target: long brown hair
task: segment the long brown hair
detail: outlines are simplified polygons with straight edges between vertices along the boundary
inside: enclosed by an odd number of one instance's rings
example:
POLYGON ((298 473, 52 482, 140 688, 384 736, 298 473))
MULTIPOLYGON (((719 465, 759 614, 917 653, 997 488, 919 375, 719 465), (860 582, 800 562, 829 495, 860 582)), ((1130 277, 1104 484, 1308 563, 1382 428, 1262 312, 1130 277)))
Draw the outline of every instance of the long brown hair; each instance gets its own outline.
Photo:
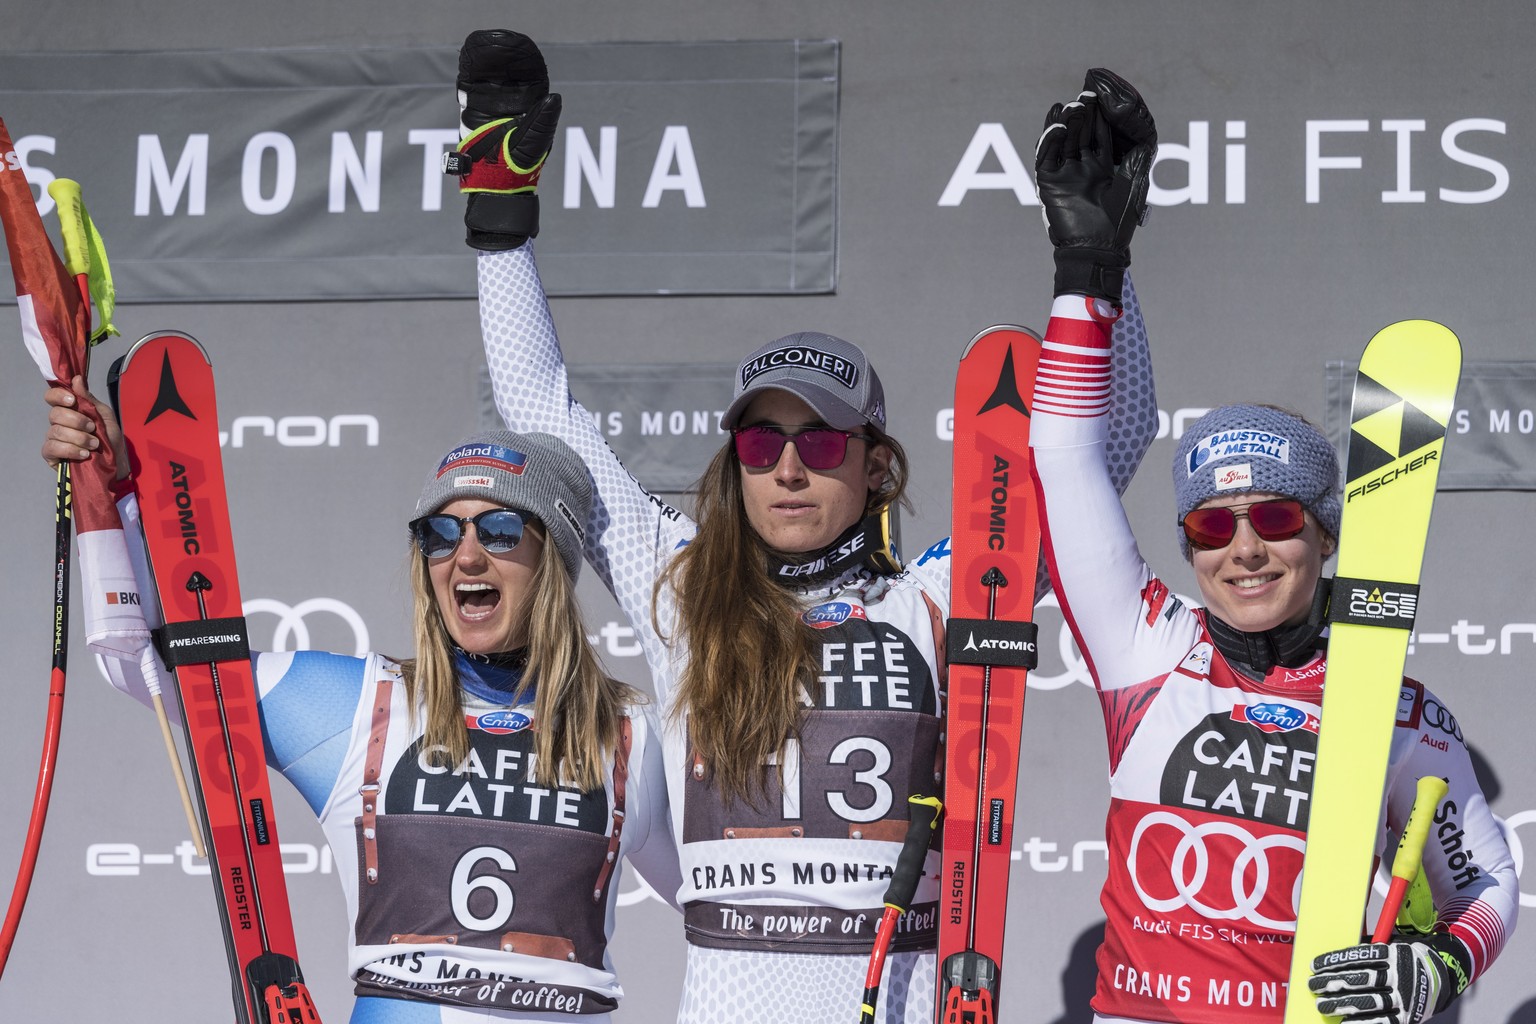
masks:
MULTIPOLYGON (((528 524, 544 541, 541 558, 519 613, 527 620, 527 663, 511 701, 520 699, 530 684, 535 684, 535 754, 531 779, 541 785, 574 785, 585 791, 602 786, 607 759, 617 743, 619 719, 627 704, 640 701, 638 692, 607 675, 587 640, 575 589, 556 546, 549 541, 540 523, 528 524)), ((411 580, 416 658, 401 663, 414 717, 419 706, 425 712, 424 749, 443 751, 437 763, 455 767, 469 755, 469 742, 452 644, 432 587, 427 561, 412 543, 411 580)))
MULTIPOLYGON (((684 643, 687 655, 671 714, 680 725, 685 714, 690 744, 726 797, 751 801, 761 795, 762 766, 784 750, 787 740, 798 735, 803 689, 814 681, 819 647, 815 632, 801 621, 802 604, 795 594, 778 584, 768 569, 769 548, 751 527, 744 508, 740 465, 730 441, 714 457, 697 484, 696 536, 663 571, 653 594, 653 621, 656 617, 656 597, 664 586, 675 591, 678 634, 667 639, 684 643)), ((908 461, 900 444, 871 425, 866 460, 881 445, 891 453, 884 481, 867 498, 866 515, 906 504, 908 461)))

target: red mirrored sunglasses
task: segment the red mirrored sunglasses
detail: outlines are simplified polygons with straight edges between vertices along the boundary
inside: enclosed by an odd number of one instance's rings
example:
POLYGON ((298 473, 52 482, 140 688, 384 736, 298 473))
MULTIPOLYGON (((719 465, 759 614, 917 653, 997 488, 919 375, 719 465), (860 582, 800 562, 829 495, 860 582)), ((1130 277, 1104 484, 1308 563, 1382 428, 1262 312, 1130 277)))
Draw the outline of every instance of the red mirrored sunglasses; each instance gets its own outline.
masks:
POLYGON ((795 446, 800 461, 809 469, 822 471, 834 469, 842 464, 846 456, 847 443, 851 439, 872 440, 869 436, 825 426, 817 426, 795 429, 773 424, 760 424, 731 430, 736 453, 742 465, 752 468, 767 468, 777 464, 787 441, 795 446))
POLYGON ((1301 502, 1295 499, 1281 498, 1223 507, 1217 506, 1193 509, 1182 520, 1183 532, 1192 545, 1199 548, 1215 549, 1227 546, 1235 538, 1238 518, 1247 518, 1255 533, 1264 541, 1281 541, 1297 536, 1305 528, 1305 511, 1301 502))

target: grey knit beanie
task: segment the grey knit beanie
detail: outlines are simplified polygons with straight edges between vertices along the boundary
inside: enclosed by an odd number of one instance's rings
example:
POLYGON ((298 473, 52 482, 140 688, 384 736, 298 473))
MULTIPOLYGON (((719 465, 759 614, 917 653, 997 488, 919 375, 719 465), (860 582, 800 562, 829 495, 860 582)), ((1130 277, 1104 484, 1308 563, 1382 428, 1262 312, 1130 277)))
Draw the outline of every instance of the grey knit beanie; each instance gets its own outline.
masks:
MULTIPOLYGON (((1268 492, 1297 499, 1312 513, 1324 530, 1337 540, 1340 528, 1339 461, 1335 450, 1322 433, 1295 414, 1264 406, 1237 404, 1214 409, 1186 429, 1172 464, 1178 523, 1186 514, 1210 498, 1233 493, 1268 492)), ((1186 559, 1190 557, 1189 543, 1180 526, 1177 536, 1186 559)))
POLYGON ((558 550, 572 580, 578 578, 581 569, 584 534, 592 499, 592 482, 583 461, 561 438, 542 433, 521 434, 506 430, 494 430, 471 436, 450 449, 427 479, 415 509, 413 520, 438 512, 450 502, 464 498, 485 500, 533 514, 543 525, 558 550))

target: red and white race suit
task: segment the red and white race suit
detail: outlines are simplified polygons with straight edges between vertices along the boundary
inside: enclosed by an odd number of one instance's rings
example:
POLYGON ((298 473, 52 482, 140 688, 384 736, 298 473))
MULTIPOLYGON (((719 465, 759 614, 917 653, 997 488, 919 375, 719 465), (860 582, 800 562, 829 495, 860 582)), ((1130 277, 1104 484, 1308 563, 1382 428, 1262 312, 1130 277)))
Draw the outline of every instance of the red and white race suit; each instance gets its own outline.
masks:
MULTIPOLYGON (((1082 295, 1057 298, 1037 379, 1032 437, 1050 566, 1063 611, 1086 660, 1101 701, 1108 741, 1111 797, 1107 819, 1108 877, 1102 893, 1107 933, 1097 956, 1096 1020, 1224 1024, 1282 1018, 1298 901, 1326 661, 1322 653, 1296 668, 1277 666, 1265 674, 1229 661, 1213 643, 1204 611, 1181 602, 1143 561, 1103 462, 1110 408, 1110 316, 1082 295)), ((1458 724, 1435 695, 1413 679, 1404 679, 1390 755, 1383 825, 1399 830, 1412 805, 1419 776, 1444 776, 1451 786, 1430 834, 1423 862, 1440 914, 1440 925, 1468 945, 1477 976, 1496 958, 1514 924, 1519 893, 1513 861, 1480 788, 1458 724)))

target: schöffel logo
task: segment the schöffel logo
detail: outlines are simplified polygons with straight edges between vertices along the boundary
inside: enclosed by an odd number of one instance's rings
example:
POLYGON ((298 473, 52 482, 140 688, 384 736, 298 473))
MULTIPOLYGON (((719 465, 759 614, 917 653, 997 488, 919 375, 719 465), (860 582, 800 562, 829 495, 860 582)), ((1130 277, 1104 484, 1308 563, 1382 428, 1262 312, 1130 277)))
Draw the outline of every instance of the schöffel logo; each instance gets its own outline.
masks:
POLYGON ((741 368, 741 385, 744 389, 755 377, 770 370, 798 368, 815 371, 832 377, 849 389, 853 389, 857 385, 859 370, 854 364, 838 356, 809 347, 797 346, 775 350, 750 361, 741 368))
POLYGON ((1210 435, 1196 444, 1187 457, 1187 472, 1191 475, 1208 462, 1235 456, 1257 456, 1289 464, 1289 441, 1287 437, 1260 430, 1231 430, 1210 435))
POLYGON ((1280 703, 1263 703, 1250 706, 1245 705, 1233 706, 1231 713, 1232 720, 1249 724, 1266 733, 1289 732, 1302 728, 1314 733, 1318 732, 1319 722, 1316 716, 1311 715, 1300 709, 1280 703))
POLYGON ((839 625, 851 618, 866 618, 863 608, 844 602, 829 602, 807 609, 802 615, 802 621, 813 628, 826 629, 839 625))
POLYGON ((492 734, 501 735, 519 732, 530 727, 533 719, 521 712, 505 709, 499 709, 476 716, 466 716, 466 724, 469 728, 492 734))
POLYGON ((473 466, 485 467, 519 475, 525 470, 527 455, 507 447, 489 443, 462 446, 450 452, 442 461, 437 472, 438 479, 453 470, 461 470, 473 466))

